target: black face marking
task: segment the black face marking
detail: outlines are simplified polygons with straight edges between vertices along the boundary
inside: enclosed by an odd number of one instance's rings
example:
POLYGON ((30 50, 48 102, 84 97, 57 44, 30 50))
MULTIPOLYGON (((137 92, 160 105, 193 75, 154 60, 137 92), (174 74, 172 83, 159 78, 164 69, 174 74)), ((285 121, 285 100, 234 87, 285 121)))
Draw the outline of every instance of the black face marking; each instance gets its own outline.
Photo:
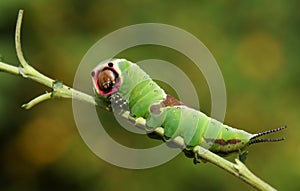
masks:
POLYGON ((108 65, 109 67, 113 67, 113 63, 111 62, 109 62, 108 65))
POLYGON ((96 76, 95 75, 95 72, 93 70, 91 73, 92 77, 96 76))

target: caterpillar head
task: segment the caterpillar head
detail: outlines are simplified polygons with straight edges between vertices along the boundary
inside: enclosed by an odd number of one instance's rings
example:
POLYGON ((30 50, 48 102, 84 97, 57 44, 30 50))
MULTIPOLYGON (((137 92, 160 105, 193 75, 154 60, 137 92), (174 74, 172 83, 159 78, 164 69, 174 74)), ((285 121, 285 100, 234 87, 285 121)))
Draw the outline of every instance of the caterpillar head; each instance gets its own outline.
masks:
POLYGON ((120 59, 113 59, 115 60, 111 60, 104 62, 106 63, 101 63, 93 69, 91 73, 92 77, 93 84, 95 92, 100 96, 104 97, 108 97, 115 93, 119 90, 119 88, 121 85, 120 71, 118 65, 118 63, 122 60, 120 59))

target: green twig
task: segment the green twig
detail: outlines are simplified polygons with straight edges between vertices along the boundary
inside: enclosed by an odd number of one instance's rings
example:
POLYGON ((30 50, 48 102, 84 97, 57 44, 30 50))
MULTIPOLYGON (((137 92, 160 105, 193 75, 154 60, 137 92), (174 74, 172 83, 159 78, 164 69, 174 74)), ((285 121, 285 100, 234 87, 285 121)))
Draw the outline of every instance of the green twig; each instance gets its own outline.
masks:
POLYGON ((23 66, 21 67, 27 68, 25 67, 29 66, 26 61, 23 55, 21 47, 21 28, 23 17, 23 12, 24 12, 23 10, 19 10, 18 17, 16 25, 15 38, 15 44, 18 60, 19 58, 20 64, 23 66))
POLYGON ((49 99, 51 99, 51 97, 52 93, 47 92, 47 93, 41 95, 35 98, 29 102, 25 104, 22 105, 22 107, 26 109, 30 109, 31 108, 39 103, 40 103, 49 99))
MULTIPOLYGON (((34 99, 26 104, 22 104, 25 109, 29 109, 37 104, 50 99, 55 98, 71 98, 86 102, 99 107, 106 110, 110 109, 96 102, 95 98, 82 92, 73 89, 63 84, 62 82, 56 81, 42 74, 29 65, 26 61, 22 53, 20 36, 22 19, 23 15, 23 10, 20 10, 19 13, 16 28, 15 42, 17 54, 21 66, 17 67, 7 64, 3 62, 0 62, 0 71, 12 74, 21 76, 39 83, 51 88, 52 90, 51 92, 43 94, 34 99)), ((235 163, 230 162, 204 148, 196 146, 193 151, 198 159, 203 159, 208 162, 212 163, 244 181, 245 182, 258 190, 275 190, 275 189, 254 175, 243 163, 236 159, 235 163)), ((134 125, 146 129, 146 122, 144 118, 139 118, 134 121, 134 125)), ((155 129, 154 133, 161 137, 164 137, 164 129, 160 127, 155 129)), ((174 139, 174 143, 180 148, 185 148, 184 142, 180 139, 174 139)), ((124 112, 121 116, 129 120, 132 118, 129 112, 124 112)))
POLYGON ((0 71, 1 71, 12 74, 16 75, 20 75, 19 70, 17 67, 4 63, 0 61, 0 71))

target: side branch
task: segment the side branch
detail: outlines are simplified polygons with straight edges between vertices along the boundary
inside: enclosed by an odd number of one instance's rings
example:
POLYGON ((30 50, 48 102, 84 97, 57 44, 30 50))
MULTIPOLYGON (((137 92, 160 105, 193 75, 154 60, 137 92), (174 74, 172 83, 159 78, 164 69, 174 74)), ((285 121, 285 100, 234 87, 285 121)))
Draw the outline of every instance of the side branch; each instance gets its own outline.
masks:
MULTIPOLYGON (((22 52, 21 45, 21 27, 23 15, 23 10, 20 10, 19 13, 16 27, 15 44, 18 58, 20 63, 20 67, 16 67, 0 61, 0 71, 12 74, 21 76, 34 81, 52 89, 52 91, 41 95, 34 99, 28 103, 23 105, 24 108, 29 109, 37 104, 50 99, 55 98, 71 98, 82 101, 86 102, 99 107, 106 110, 110 110, 110 108, 104 106, 93 97, 84 93, 74 89, 65 85, 61 82, 54 80, 46 76, 39 72, 27 63, 22 52)), ((241 179, 248 184, 255 188, 259 190, 276 190, 254 175, 243 163, 238 160, 234 163, 228 161, 204 148, 197 146, 193 151, 198 159, 203 159, 221 168, 235 176, 241 179)), ((146 129, 146 121, 142 118, 138 118, 135 122, 136 126, 146 129)), ((164 128, 158 128, 154 131, 159 137, 164 137, 164 128)), ((182 140, 176 140, 175 138, 174 142, 178 145, 179 148, 184 148, 185 146, 182 140)), ((121 115, 128 120, 131 117, 129 112, 126 112, 121 115)))
POLYGON ((98 104, 95 98, 82 92, 75 90, 72 88, 65 85, 61 82, 52 79, 46 76, 38 71, 27 63, 22 51, 21 42, 21 29, 23 14, 23 10, 20 10, 18 15, 16 27, 15 44, 18 60, 19 58, 20 66, 18 67, 13 66, 0 61, 0 71, 2 71, 16 75, 19 75, 25 78, 32 80, 48 87, 52 89, 52 91, 48 93, 43 94, 26 104, 21 105, 26 109, 29 109, 37 104, 52 98, 71 98, 90 103, 99 107, 106 110, 111 109, 102 105, 98 104))
POLYGON ((15 44, 18 60, 19 58, 20 63, 22 66, 22 67, 26 68, 28 65, 23 55, 21 47, 21 28, 23 16, 23 12, 24 12, 23 10, 19 10, 16 26, 15 37, 15 44))

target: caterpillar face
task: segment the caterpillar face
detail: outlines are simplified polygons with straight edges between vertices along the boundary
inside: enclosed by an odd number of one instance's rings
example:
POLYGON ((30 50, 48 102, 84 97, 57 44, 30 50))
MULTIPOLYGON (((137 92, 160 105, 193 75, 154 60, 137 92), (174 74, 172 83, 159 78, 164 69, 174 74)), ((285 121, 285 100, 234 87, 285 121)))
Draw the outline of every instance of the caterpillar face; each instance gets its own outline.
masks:
POLYGON ((98 86, 101 88, 99 89, 105 92, 108 92, 112 90, 117 78, 116 73, 114 71, 107 69, 99 73, 98 78, 98 86))
POLYGON ((109 61, 103 64, 98 65, 92 72, 91 74, 93 78, 94 87, 97 94, 104 97, 108 97, 117 92, 121 84, 119 69, 117 65, 118 61, 118 59, 110 61, 109 61))

